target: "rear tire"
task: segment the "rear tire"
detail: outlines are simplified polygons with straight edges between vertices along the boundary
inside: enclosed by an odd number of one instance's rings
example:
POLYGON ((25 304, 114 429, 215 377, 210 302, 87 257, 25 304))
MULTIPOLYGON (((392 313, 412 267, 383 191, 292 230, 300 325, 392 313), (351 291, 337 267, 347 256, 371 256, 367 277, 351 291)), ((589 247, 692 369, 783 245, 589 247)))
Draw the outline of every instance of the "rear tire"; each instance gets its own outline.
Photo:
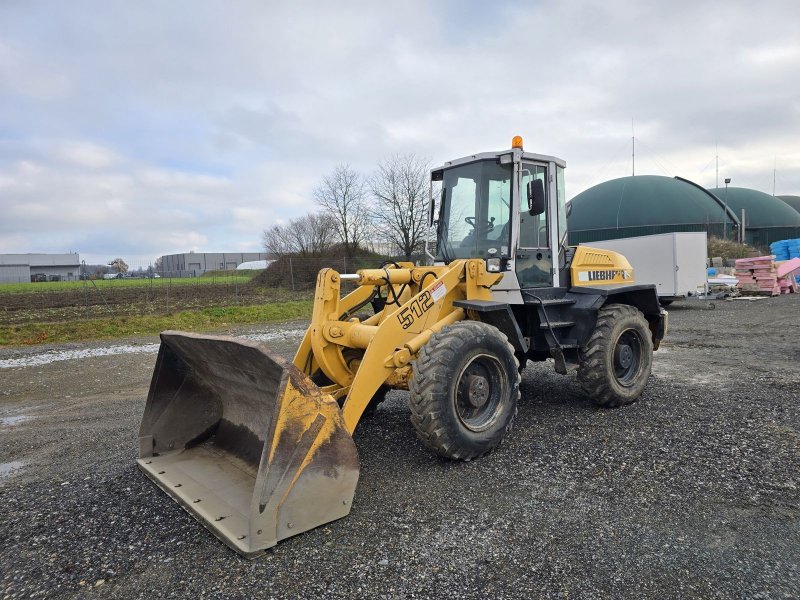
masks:
POLYGON ((595 403, 604 407, 617 407, 633 403, 640 397, 647 383, 652 367, 653 344, 648 324, 643 314, 633 306, 618 304, 609 304, 599 310, 595 329, 586 345, 581 348, 578 380, 582 388, 595 403))
POLYGON ((495 327, 477 321, 462 321, 449 326, 434 334, 426 345, 421 349, 413 366, 413 374, 409 383, 411 420, 419 438, 428 448, 447 458, 468 461, 486 454, 499 445, 511 427, 516 414, 519 395, 520 375, 513 347, 505 336, 495 327))

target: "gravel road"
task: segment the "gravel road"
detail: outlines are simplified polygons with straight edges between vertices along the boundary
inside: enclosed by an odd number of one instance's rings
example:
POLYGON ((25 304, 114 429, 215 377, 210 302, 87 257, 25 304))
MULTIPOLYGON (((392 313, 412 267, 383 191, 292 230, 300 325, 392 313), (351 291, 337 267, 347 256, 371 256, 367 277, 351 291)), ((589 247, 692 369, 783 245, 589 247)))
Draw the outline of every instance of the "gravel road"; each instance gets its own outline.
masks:
MULTIPOLYGON (((416 441, 402 392, 392 392, 376 414, 360 424, 355 436, 361 459, 361 476, 351 516, 286 541, 253 562, 239 558, 161 492, 135 466, 138 427, 155 358, 151 350, 111 353, 107 346, 147 346, 153 339, 41 349, 4 349, 0 359, 0 598, 61 597, 490 598, 800 598, 800 434, 800 295, 753 302, 684 303, 671 306, 669 336, 656 356, 652 379, 638 404, 615 410, 599 410, 582 397, 574 376, 558 377, 549 361, 525 369, 519 414, 509 439, 490 456, 468 464, 436 459, 416 441), (59 360, 42 360, 43 351, 59 360)), ((303 324, 294 323, 241 333, 269 335, 269 345, 288 357, 293 354, 303 324)))

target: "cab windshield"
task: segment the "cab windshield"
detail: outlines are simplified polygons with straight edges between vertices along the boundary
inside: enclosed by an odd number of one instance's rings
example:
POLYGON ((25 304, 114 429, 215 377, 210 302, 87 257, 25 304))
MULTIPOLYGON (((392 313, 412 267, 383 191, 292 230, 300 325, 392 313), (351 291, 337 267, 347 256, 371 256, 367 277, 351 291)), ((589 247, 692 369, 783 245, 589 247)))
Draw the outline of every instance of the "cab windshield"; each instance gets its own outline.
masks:
POLYGON ((509 256, 512 182, 513 169, 511 164, 501 165, 493 160, 475 162, 445 170, 443 174, 442 205, 440 216, 437 260, 449 261, 459 258, 487 258, 509 256))

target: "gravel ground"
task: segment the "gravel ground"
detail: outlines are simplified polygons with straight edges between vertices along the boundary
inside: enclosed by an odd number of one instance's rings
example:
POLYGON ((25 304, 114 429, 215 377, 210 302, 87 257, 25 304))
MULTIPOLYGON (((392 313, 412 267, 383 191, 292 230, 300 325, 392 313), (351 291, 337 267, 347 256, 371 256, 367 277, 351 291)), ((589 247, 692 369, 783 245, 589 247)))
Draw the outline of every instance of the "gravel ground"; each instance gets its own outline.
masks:
MULTIPOLYGON (((361 476, 351 516, 286 541, 253 562, 239 558, 135 469, 136 436, 155 356, 152 352, 107 355, 0 369, 0 576, 2 597, 214 597, 669 598, 800 598, 800 497, 798 493, 800 368, 800 296, 787 296, 754 302, 718 302, 714 311, 701 302, 672 305, 669 337, 656 356, 652 379, 639 403, 619 410, 599 410, 582 397, 574 376, 556 376, 550 363, 530 365, 524 373, 521 405, 513 432, 495 453, 472 463, 453 463, 431 456, 414 437, 403 392, 393 392, 374 416, 362 422, 355 436, 361 459, 361 476)), ((290 357, 298 341, 296 323, 270 328, 270 346, 290 357)), ((0 361, 32 356, 40 350, 1 350, 0 361)), ((98 345, 74 345, 49 352, 102 347, 98 345)), ((129 343, 153 344, 153 338, 129 343)))

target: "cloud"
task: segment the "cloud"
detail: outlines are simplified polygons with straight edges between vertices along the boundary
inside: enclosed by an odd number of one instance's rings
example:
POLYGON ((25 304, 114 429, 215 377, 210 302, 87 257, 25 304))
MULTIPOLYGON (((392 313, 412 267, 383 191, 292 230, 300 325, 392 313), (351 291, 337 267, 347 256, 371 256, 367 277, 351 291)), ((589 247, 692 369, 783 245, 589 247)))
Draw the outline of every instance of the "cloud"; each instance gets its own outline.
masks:
POLYGON ((64 73, 55 72, 52 62, 43 57, 33 56, 25 52, 24 45, 16 46, 7 43, 0 39, 0 90, 5 94, 11 94, 31 101, 56 101, 68 95, 72 88, 72 83, 68 76, 64 73))
POLYGON ((72 142, 56 142, 54 149, 53 157, 60 160, 65 163, 88 169, 99 169, 111 166, 119 160, 116 154, 112 151, 99 145, 86 141, 81 140, 72 142))
POLYGON ((262 229, 314 209, 311 191, 336 164, 347 163, 367 174, 386 155, 412 152, 438 163, 471 153, 508 147, 513 134, 523 134, 528 150, 566 158, 568 198, 602 180, 630 174, 631 135, 637 136, 637 172, 688 176, 707 186, 714 182, 717 151, 721 168, 739 184, 770 191, 776 164, 776 193, 800 193, 800 77, 800 47, 795 41, 800 5, 795 2, 727 3, 602 1, 514 3, 410 0, 402 3, 288 3, 193 1, 108 4, 78 0, 68 3, 0 3, 0 252, 77 250, 97 262, 117 255, 144 261, 161 254, 190 250, 259 250, 262 229))

